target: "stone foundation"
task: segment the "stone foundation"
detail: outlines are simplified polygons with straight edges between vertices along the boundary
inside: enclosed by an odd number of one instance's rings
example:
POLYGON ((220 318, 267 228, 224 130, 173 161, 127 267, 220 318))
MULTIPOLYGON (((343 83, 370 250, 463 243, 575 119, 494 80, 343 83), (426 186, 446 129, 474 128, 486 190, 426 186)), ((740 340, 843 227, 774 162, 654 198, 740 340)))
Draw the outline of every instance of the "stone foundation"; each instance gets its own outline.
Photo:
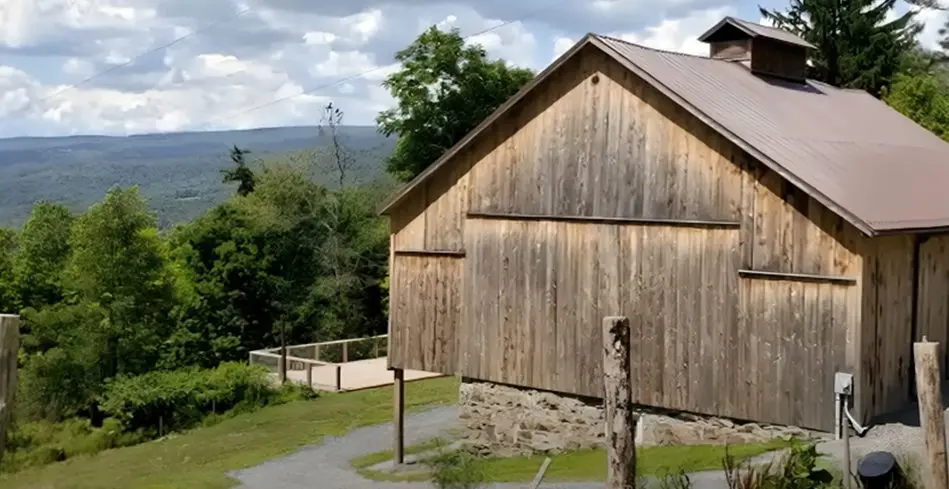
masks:
MULTIPOLYGON (((602 446, 604 439, 604 413, 601 400, 581 398, 554 393, 463 379, 460 390, 460 415, 466 443, 481 452, 507 456, 537 452, 554 453, 602 446)), ((761 442, 794 436, 810 438, 825 436, 797 428, 734 422, 726 419, 644 409, 640 414, 635 442, 639 446, 659 445, 761 442)))

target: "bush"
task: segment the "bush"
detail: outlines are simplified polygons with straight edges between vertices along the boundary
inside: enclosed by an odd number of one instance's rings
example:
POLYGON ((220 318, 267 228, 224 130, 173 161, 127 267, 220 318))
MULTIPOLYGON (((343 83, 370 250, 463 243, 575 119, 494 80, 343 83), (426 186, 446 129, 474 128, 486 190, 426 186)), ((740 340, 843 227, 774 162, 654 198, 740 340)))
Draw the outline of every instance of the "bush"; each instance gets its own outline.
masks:
POLYGON ((213 369, 190 368, 172 371, 152 372, 136 377, 120 377, 108 383, 100 403, 101 409, 121 421, 128 431, 141 429, 151 432, 165 432, 190 428, 200 423, 210 414, 221 413, 233 410, 246 411, 284 400, 280 391, 272 386, 268 372, 264 367, 235 363, 224 363, 213 369))
POLYGON ((478 458, 473 454, 464 450, 449 450, 439 447, 437 454, 424 461, 431 470, 431 481, 438 489, 476 489, 484 486, 486 481, 484 470, 478 458))
POLYGON ((723 465, 727 485, 729 489, 831 489, 836 486, 833 476, 829 471, 817 468, 817 462, 820 455, 817 451, 815 443, 793 445, 788 454, 779 460, 758 466, 753 466, 747 461, 738 464, 728 452, 727 447, 723 465))
POLYGON ((39 421, 17 424, 13 428, 8 439, 7 452, 2 461, 2 470, 10 472, 63 460, 79 455, 96 453, 103 450, 136 444, 144 440, 142 433, 126 433, 121 423, 114 419, 106 419, 100 428, 93 427, 87 419, 74 418, 58 423, 39 421))

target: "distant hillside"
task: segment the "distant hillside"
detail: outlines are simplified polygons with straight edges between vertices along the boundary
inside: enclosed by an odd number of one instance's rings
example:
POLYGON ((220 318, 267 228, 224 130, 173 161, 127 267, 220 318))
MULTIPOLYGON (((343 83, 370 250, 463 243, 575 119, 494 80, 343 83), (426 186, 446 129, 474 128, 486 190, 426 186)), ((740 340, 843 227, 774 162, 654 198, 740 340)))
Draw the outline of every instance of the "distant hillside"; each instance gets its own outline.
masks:
MULTIPOLYGON (((79 211, 100 200, 108 189, 115 185, 137 185, 159 215, 162 226, 194 218, 232 193, 234 188, 222 184, 220 170, 229 165, 228 152, 233 145, 252 151, 252 160, 291 154, 298 160, 316 160, 311 149, 326 147, 329 138, 321 137, 317 127, 285 127, 236 131, 149 134, 124 137, 88 136, 0 139, 0 225, 20 225, 27 216, 34 201, 44 199, 61 202, 79 211)), ((384 177, 383 160, 392 150, 394 139, 382 137, 373 126, 346 126, 340 128, 342 141, 358 156, 347 180, 368 181, 384 177)), ((335 179, 330 171, 317 171, 317 178, 330 185, 335 179)), ((314 161, 321 168, 326 161, 314 161)))

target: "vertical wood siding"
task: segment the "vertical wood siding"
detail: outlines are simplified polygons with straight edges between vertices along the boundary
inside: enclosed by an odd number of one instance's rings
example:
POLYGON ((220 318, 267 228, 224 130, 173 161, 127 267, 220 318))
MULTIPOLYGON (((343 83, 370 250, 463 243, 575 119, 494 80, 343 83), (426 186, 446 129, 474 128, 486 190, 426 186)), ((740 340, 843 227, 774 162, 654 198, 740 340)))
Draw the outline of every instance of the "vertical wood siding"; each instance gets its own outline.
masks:
POLYGON ((738 229, 701 229, 682 227, 472 219, 465 224, 467 251, 464 274, 462 326, 459 332, 460 373, 479 379, 597 397, 602 395, 600 322, 605 315, 627 315, 634 326, 631 356, 634 402, 663 408, 831 430, 834 418, 832 388, 833 374, 844 367, 853 286, 776 280, 738 279, 738 229))
MULTIPOLYGON (((655 406, 831 430, 834 370, 857 374, 875 364, 866 358, 878 337, 868 335, 861 316, 875 311, 860 306, 866 276, 860 251, 865 240, 856 229, 755 161, 593 48, 581 53, 498 122, 392 214, 393 246, 397 249, 464 249, 466 258, 437 258, 457 265, 457 277, 446 297, 460 294, 459 324, 438 329, 448 335, 457 330, 457 354, 429 361, 435 354, 418 350, 423 329, 431 328, 427 300, 405 280, 429 280, 428 259, 393 257, 392 272, 404 276, 392 287, 392 366, 407 368, 436 364, 436 372, 460 372, 470 377, 584 395, 600 395, 599 320, 618 311, 642 326, 633 350, 637 400, 655 406), (550 216, 733 221, 740 225, 731 229, 703 229, 674 226, 561 222, 550 216), (739 270, 852 277, 856 283, 844 286, 832 281, 770 280, 739 274, 739 270), (535 221, 486 219, 484 214, 534 215, 535 221)), ((868 391, 860 390, 856 404, 861 407, 868 391)))
POLYGON ((863 317, 861 349, 862 353, 862 372, 860 390, 864 402, 861 411, 865 418, 894 412, 905 407, 909 403, 910 383, 915 380, 911 373, 912 358, 913 282, 913 236, 892 236, 866 240, 863 295, 862 300, 863 317))
POLYGON ((918 320, 917 337, 913 340, 920 340, 925 335, 929 340, 938 342, 942 345, 941 370, 944 375, 949 375, 946 366, 949 353, 949 297, 949 235, 943 234, 929 237, 921 240, 919 252, 919 263, 917 316, 918 320))
POLYGON ((401 368, 448 374, 456 374, 456 349, 457 327, 460 322, 459 314, 461 309, 460 296, 462 258, 449 256, 424 256, 395 254, 390 272, 390 337, 388 355, 390 365, 401 368))

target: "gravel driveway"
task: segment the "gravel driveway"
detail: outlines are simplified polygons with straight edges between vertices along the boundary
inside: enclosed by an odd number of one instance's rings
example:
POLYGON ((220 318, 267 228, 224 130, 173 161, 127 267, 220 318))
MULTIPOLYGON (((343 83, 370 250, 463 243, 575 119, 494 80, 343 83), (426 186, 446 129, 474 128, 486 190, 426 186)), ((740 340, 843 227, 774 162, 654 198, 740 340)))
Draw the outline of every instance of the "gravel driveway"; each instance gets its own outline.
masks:
MULTIPOLYGON (((291 455, 276 459, 257 466, 229 474, 241 483, 240 489, 313 489, 428 489, 433 486, 426 482, 383 482, 367 480, 356 473, 349 464, 352 458, 390 448, 392 438, 392 425, 387 423, 354 430, 341 437, 326 437, 322 444, 309 446, 291 455)), ((914 407, 886 423, 875 426, 863 438, 852 438, 851 448, 854 461, 872 450, 888 450, 895 453, 918 453, 921 448, 922 439, 914 407)), ((458 426, 457 407, 438 407, 426 411, 405 415, 405 444, 414 444, 442 436, 458 426)), ((721 472, 690 473, 695 489, 725 489, 724 477, 721 472)), ((602 489, 603 483, 545 483, 541 489, 602 489)), ((830 441, 819 444, 819 450, 838 459, 842 458, 842 442, 830 441)), ((506 483, 489 486, 495 489, 527 488, 527 483, 506 483)), ((758 461, 770 456, 764 455, 758 461)))
MULTIPOLYGON (((426 482, 383 482, 367 480, 356 473, 349 464, 351 460, 359 456, 384 450, 391 446, 392 426, 388 423, 354 430, 341 437, 326 437, 322 444, 310 446, 288 456, 269 461, 254 467, 229 474, 240 482, 240 489, 401 489, 429 489, 434 486, 426 482)), ((422 442, 445 434, 458 424, 457 407, 438 407, 423 412, 407 414, 405 420, 405 441, 407 445, 422 442)), ((691 474, 696 488, 707 489, 725 488, 721 473, 709 472, 691 474)), ((602 489, 604 484, 595 482, 565 483, 544 482, 541 489, 602 489)), ((528 483, 505 483, 489 486, 494 489, 524 489, 528 483)))

